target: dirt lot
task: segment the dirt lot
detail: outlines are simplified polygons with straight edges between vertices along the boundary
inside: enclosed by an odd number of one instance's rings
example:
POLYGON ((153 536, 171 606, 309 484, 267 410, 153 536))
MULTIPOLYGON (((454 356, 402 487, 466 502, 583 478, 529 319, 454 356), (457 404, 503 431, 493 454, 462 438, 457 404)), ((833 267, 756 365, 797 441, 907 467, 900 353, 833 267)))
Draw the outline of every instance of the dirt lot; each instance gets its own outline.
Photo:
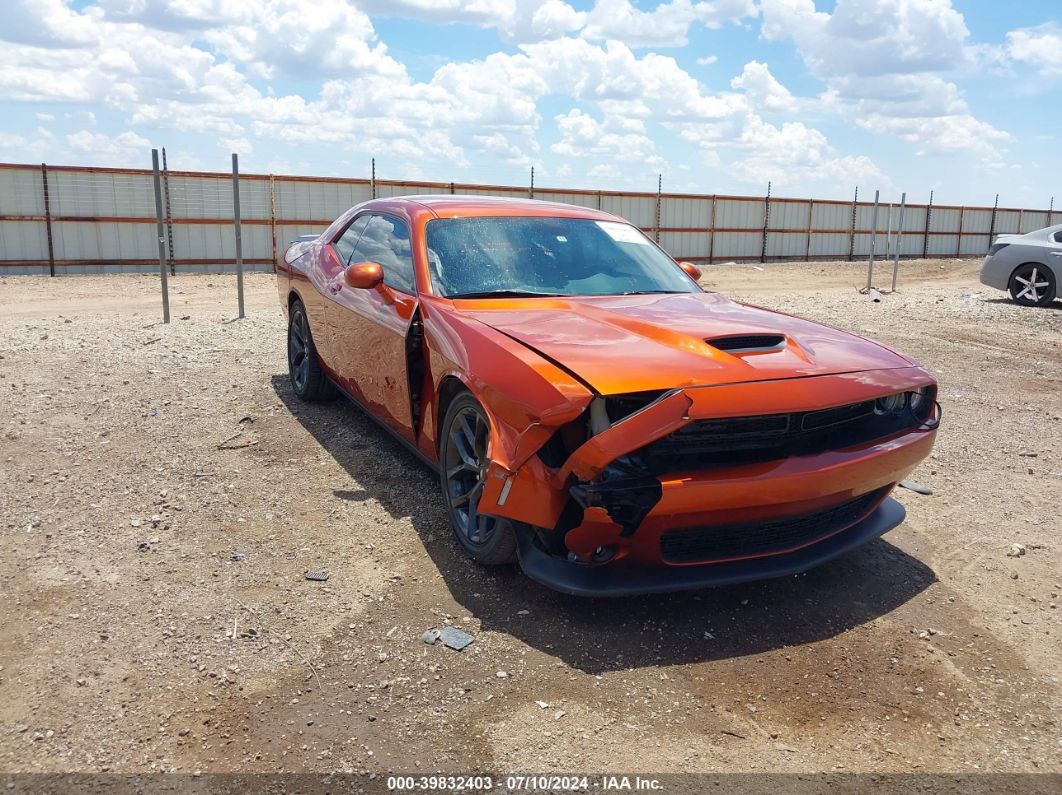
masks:
POLYGON ((449 535, 433 475, 348 404, 297 405, 287 384, 282 317, 271 276, 248 277, 248 319, 234 323, 234 278, 186 275, 172 279, 173 324, 160 326, 155 277, 0 278, 0 771, 697 771, 1062 771, 1059 721, 1062 459, 1062 306, 1023 310, 977 282, 976 262, 904 262, 899 291, 877 304, 858 294, 863 265, 713 266, 703 281, 743 299, 864 332, 921 359, 939 375, 945 418, 935 453, 913 476, 934 489, 932 497, 899 491, 910 517, 902 527, 854 554, 794 579, 680 595, 611 601, 577 600, 546 591, 513 570, 483 571, 463 560, 449 535), (420 642, 422 632, 446 622, 472 633, 476 642, 462 653, 420 642), (327 583, 305 581, 310 568, 328 569, 327 583))

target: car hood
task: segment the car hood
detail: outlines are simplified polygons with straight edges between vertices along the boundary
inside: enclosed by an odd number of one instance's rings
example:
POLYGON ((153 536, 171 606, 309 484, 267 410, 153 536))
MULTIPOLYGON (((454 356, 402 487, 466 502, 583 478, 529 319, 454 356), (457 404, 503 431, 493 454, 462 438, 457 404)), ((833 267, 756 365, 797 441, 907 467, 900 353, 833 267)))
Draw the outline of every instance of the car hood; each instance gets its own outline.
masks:
POLYGON ((600 394, 621 394, 690 386, 793 378, 904 367, 914 363, 877 343, 837 329, 757 307, 737 303, 718 293, 515 299, 457 301, 454 306, 461 313, 491 327, 530 348, 576 376, 600 394), (714 347, 705 341, 731 335, 782 335, 785 341, 769 350, 731 353, 714 347))

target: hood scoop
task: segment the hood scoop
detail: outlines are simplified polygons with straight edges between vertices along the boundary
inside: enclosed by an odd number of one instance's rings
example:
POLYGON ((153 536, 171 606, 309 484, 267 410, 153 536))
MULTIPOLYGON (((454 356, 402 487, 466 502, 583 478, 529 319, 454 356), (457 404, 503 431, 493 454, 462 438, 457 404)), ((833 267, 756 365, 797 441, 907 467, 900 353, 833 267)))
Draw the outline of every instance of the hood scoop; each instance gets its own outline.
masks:
POLYGON ((719 350, 732 354, 758 353, 781 350, 786 344, 786 336, 777 334, 748 334, 746 335, 733 335, 704 339, 707 344, 719 350))

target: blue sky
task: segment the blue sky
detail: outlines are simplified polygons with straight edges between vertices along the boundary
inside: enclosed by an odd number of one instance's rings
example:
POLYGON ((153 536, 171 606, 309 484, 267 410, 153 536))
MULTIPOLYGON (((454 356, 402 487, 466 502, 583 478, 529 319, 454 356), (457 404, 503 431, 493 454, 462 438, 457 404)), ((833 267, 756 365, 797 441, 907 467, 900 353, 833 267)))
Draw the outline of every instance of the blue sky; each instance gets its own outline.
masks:
POLYGON ((8 0, 0 54, 0 161, 147 167, 152 146, 166 146, 171 168, 225 170, 232 150, 239 152, 243 171, 366 177, 373 156, 380 177, 524 184, 533 165, 537 185, 654 190, 660 172, 666 190, 762 194, 769 179, 776 195, 847 198, 858 183, 863 196, 879 187, 889 199, 906 190, 912 199, 990 205, 997 191, 1002 205, 1045 207, 1058 187, 1062 78, 1062 10, 1056 0, 1003 3, 948 0, 479 0, 8 0))

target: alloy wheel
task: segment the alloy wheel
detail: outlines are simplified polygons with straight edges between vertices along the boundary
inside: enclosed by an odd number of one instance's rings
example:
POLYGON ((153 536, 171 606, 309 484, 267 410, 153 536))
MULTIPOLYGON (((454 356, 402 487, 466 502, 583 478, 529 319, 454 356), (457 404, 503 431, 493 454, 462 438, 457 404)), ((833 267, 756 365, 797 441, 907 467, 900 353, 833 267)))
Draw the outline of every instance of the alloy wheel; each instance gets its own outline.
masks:
POLYGON ((305 390, 309 376, 310 363, 308 353, 309 329, 307 319, 300 307, 294 311, 290 327, 288 344, 289 362, 292 383, 296 391, 300 393, 305 390))
POLYGON ((478 513, 478 506, 487 477, 487 450, 489 442, 489 426, 484 415, 473 406, 464 406, 454 417, 450 425, 445 447, 444 464, 446 492, 456 528, 468 543, 475 546, 484 545, 489 541, 497 523, 497 519, 478 513))

